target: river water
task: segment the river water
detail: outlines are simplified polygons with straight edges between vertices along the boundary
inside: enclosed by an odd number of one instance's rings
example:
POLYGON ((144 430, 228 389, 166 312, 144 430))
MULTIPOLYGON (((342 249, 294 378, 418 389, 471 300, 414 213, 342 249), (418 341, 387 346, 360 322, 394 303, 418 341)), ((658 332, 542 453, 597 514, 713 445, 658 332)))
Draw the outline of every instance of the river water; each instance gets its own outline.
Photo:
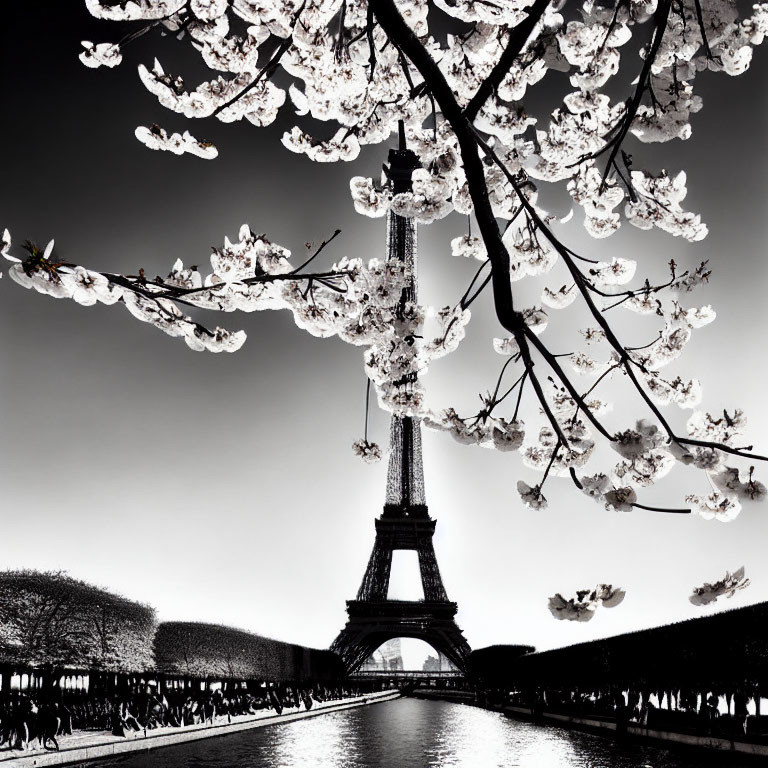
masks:
POLYGON ((671 751, 655 747, 618 743, 610 739, 551 726, 530 724, 477 708, 452 703, 406 698, 325 715, 283 725, 277 725, 107 761, 99 761, 99 765, 123 768, 306 768, 702 768, 706 766, 727 766, 731 768, 750 768, 749 763, 725 756, 711 759, 698 753, 671 751))

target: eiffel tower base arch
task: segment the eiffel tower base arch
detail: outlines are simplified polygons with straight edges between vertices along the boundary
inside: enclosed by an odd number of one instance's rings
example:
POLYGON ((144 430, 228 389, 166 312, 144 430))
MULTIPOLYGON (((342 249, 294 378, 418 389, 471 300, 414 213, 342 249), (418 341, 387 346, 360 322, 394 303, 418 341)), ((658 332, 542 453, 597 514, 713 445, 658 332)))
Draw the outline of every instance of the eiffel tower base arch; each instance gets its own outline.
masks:
POLYGON ((374 652, 383 643, 394 638, 403 637, 423 640, 448 659, 461 671, 465 671, 467 659, 471 650, 454 618, 458 606, 454 602, 405 601, 389 600, 376 602, 347 600, 348 622, 331 646, 331 650, 339 654, 348 674, 355 672, 374 652))

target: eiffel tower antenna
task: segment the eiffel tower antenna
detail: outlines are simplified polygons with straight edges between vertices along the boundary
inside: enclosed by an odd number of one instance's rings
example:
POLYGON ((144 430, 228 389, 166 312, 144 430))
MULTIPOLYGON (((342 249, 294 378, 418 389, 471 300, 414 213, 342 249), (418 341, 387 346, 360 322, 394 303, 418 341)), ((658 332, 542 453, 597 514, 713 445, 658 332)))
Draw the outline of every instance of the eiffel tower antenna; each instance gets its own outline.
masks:
MULTIPOLYGON (((425 640, 463 671, 471 648, 454 620, 458 604, 449 600, 442 582, 433 546, 435 520, 429 517, 425 499, 420 422, 415 418, 392 415, 390 430, 390 454, 383 514, 375 520, 376 536, 369 562, 355 600, 347 602, 348 622, 330 647, 341 656, 348 673, 355 672, 381 644, 394 637, 410 637, 425 640), (424 599, 419 601, 391 600, 387 599, 394 550, 416 550, 418 557, 424 599)), ((416 258, 416 227, 414 221, 389 212, 387 224, 387 257, 407 263, 412 276, 400 299, 400 308, 417 297, 416 258)), ((399 124, 399 148, 390 150, 388 173, 395 194, 411 190, 411 174, 419 165, 416 155, 406 148, 404 125, 399 124)), ((408 374, 400 384, 404 386, 415 384, 416 374, 408 374)))

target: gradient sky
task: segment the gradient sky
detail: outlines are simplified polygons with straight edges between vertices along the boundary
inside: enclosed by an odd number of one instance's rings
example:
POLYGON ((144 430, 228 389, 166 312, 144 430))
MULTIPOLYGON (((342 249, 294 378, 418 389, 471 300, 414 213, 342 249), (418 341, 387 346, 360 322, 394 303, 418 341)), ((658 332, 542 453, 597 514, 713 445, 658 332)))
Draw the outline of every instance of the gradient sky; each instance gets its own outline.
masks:
MULTIPOLYGON (((200 354, 131 317, 121 306, 87 308, 27 292, 5 277, 0 282, 0 402, 2 510, 0 521, 0 567, 58 569, 155 606, 161 619, 193 619, 230 624, 294 642, 326 647, 346 621, 344 600, 354 597, 367 562, 384 493, 386 463, 368 467, 353 455, 350 444, 362 435, 365 382, 360 351, 335 339, 320 341, 297 329, 287 312, 206 319, 249 332, 245 347, 235 355, 200 354)), ((368 148, 352 166, 320 166, 284 150, 278 138, 289 122, 267 129, 207 122, 189 126, 160 107, 139 83, 135 69, 169 44, 154 38, 142 40, 116 71, 88 70, 77 61, 80 39, 117 40, 118 26, 93 22, 80 3, 29 1, 5 10, 0 42, 3 104, 0 226, 8 226, 16 242, 54 238, 61 256, 95 269, 165 275, 178 256, 187 264, 207 264, 209 247, 235 235, 243 221, 302 256, 305 242, 320 242, 339 226, 343 231, 327 258, 383 256, 384 223, 355 215, 347 190, 351 174, 377 175, 386 148, 368 148), (149 151, 133 138, 134 127, 154 123, 214 140, 221 154, 214 162, 149 151)), ((546 649, 768 600, 768 507, 752 504, 731 524, 646 512, 610 513, 577 492, 567 479, 547 483, 548 509, 537 513, 522 507, 515 481, 536 477, 516 456, 461 446, 445 435, 424 434, 427 501, 438 522, 435 545, 444 581, 470 645, 525 642, 546 649), (554 621, 546 607, 547 597, 600 583, 621 584, 628 592, 622 607, 600 610, 588 625, 554 621), (749 589, 703 610, 688 604, 691 588, 742 565, 754 582, 749 589)), ((740 78, 704 74, 698 87, 706 102, 689 141, 637 149, 635 165, 688 170, 690 208, 704 215, 711 235, 696 245, 626 226, 609 241, 592 241, 575 221, 562 230, 567 244, 604 260, 618 254, 639 260, 638 274, 662 275, 669 258, 688 266, 710 258, 712 283, 691 297, 691 304, 713 304, 717 322, 697 332, 676 370, 702 378, 707 410, 742 407, 750 418, 748 441, 768 453, 765 334, 768 324, 768 214, 766 53, 758 50, 752 69, 740 78)), ((490 346, 499 330, 487 295, 473 306, 474 320, 461 351, 435 365, 425 381, 431 405, 467 411, 493 382, 501 362, 490 346)), ((449 240, 465 230, 461 216, 419 231, 421 296, 438 307, 458 300, 475 267, 449 256, 449 240)), ((680 467, 641 500, 679 506, 685 493, 706 493, 705 479, 680 467)), ((637 397, 616 393, 611 428, 627 428, 640 413, 637 397)), ((565 346, 578 312, 553 319, 546 335, 565 346)), ((653 337, 632 327, 636 315, 616 315, 619 329, 631 340, 653 337)), ((371 435, 385 444, 388 418, 380 411, 372 415, 371 435)), ((542 284, 517 285, 522 306, 535 302, 542 284)), ((687 412, 668 411, 681 427, 687 412)))

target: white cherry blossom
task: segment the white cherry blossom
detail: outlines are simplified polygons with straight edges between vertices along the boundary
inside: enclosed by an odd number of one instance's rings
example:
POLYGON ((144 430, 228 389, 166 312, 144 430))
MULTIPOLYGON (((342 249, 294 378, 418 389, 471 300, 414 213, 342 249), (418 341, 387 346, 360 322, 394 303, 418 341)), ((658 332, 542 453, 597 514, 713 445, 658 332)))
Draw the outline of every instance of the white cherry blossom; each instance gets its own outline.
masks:
POLYGON ((596 500, 601 501, 605 493, 611 486, 611 482, 609 477, 602 473, 591 476, 584 476, 579 479, 582 487, 582 491, 588 496, 596 500))
POLYGON ((487 261, 487 253, 481 239, 475 236, 466 235, 461 237, 456 238, 451 241, 451 252, 453 256, 467 258, 472 258, 478 261, 487 261))
POLYGON ((307 155, 309 159, 319 162, 325 162, 350 161, 356 159, 360 151, 360 146, 356 136, 342 128, 330 139, 326 141, 317 141, 298 127, 294 127, 290 132, 286 132, 283 136, 282 143, 288 149, 294 152, 307 155))
POLYGON ((736 518, 741 510, 741 505, 739 501, 731 496, 715 491, 713 493, 703 496, 693 494, 685 496, 685 501, 692 506, 693 510, 706 520, 716 519, 722 522, 729 522, 736 518))
POLYGON ((615 440, 610 444, 620 455, 630 460, 638 457, 663 445, 666 439, 657 426, 644 420, 639 420, 634 429, 628 429, 615 435, 615 440))
POLYGON ((591 620, 599 606, 610 608, 615 607, 622 603, 626 595, 625 591, 610 584, 599 584, 592 590, 587 589, 577 591, 574 597, 567 600, 559 593, 549 598, 548 605, 549 610, 556 619, 583 622, 591 620))
POLYGON ((536 485, 532 487, 522 480, 517 480, 517 490, 520 497, 526 507, 535 510, 542 510, 547 508, 547 501, 541 492, 540 486, 536 485))
POLYGON ((625 591, 618 587, 614 587, 610 584, 599 584, 595 589, 596 599, 600 602, 603 607, 612 608, 617 606, 622 603, 626 595, 625 591))
POLYGON ((556 309, 562 309, 571 305, 576 299, 578 292, 575 286, 568 287, 564 285, 555 291, 547 287, 544 288, 541 297, 542 303, 551 308, 556 309))
POLYGON ((361 439, 354 442, 352 446, 354 453, 368 463, 375 463, 381 460, 382 456, 382 451, 379 445, 374 442, 370 442, 364 439, 361 439))
POLYGON ((566 600, 560 593, 557 593, 548 599, 548 608, 554 617, 559 620, 564 620, 582 622, 590 621, 595 616, 595 611, 598 607, 596 602, 583 600, 577 597, 566 600))
POLYGON ((706 582, 702 585, 698 587, 694 587, 692 594, 689 599, 692 604, 698 606, 706 605, 715 601, 720 597, 725 595, 729 598, 733 597, 737 591, 743 590, 749 586, 750 580, 745 575, 745 570, 743 566, 732 573, 727 572, 723 578, 711 584, 706 582))
POLYGON ((511 337, 506 338, 493 338, 493 348, 498 354, 506 356, 513 356, 518 354, 520 350, 518 345, 515 339, 511 337))
POLYGON ((95 44, 90 41, 82 41, 83 51, 79 56, 80 61, 86 66, 90 68, 97 68, 103 66, 111 68, 120 64, 122 60, 122 56, 120 48, 118 44, 103 43, 95 44))
POLYGON ((176 133, 169 134, 159 126, 154 124, 149 128, 142 126, 137 127, 135 131, 136 138, 151 149, 169 151, 178 155, 189 153, 205 159, 212 159, 218 156, 218 152, 215 146, 209 142, 198 140, 187 131, 182 134, 176 133))
POLYGON ((519 449, 522 446, 525 435, 525 431, 523 422, 519 420, 506 421, 505 419, 499 418, 494 420, 493 427, 491 431, 491 438, 494 446, 497 450, 504 451, 510 451, 519 449))
POLYGON ((696 411, 692 414, 687 423, 687 431, 689 436, 696 439, 718 442, 727 445, 732 445, 735 438, 743 434, 746 424, 746 416, 739 408, 731 412, 723 410, 721 414, 712 415, 708 412, 696 411))
POLYGON ((591 279, 598 284, 604 286, 609 286, 624 285, 633 279, 637 265, 635 261, 625 259, 618 257, 613 257, 610 263, 600 262, 589 268, 588 273, 591 279))
POLYGON ((637 501, 637 494, 633 488, 625 486, 606 491, 604 495, 605 507, 608 511, 627 512, 632 511, 633 506, 637 501))
POLYGON ((72 290, 71 299, 84 306, 94 305, 98 302, 109 305, 115 303, 121 298, 123 291, 98 272, 94 272, 76 265, 71 271, 67 272, 61 269, 60 277, 72 290))
POLYGON ((374 218, 384 216, 390 208, 392 195, 386 190, 378 189, 370 178, 355 176, 350 181, 350 187, 355 208, 358 213, 374 218))

